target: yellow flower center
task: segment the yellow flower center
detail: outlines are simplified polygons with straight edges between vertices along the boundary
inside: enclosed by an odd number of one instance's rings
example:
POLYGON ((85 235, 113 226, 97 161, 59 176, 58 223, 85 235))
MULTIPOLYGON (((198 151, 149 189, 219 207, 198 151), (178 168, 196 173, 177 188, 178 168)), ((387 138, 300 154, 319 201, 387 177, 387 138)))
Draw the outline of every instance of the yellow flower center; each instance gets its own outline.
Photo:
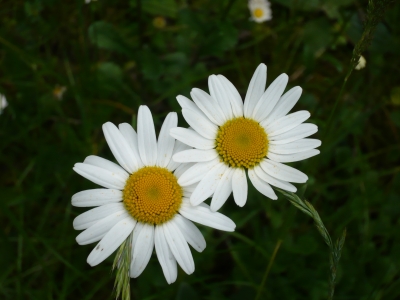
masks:
POLYGON ((264 13, 262 9, 261 8, 257 8, 255 9, 254 9, 253 13, 256 18, 260 18, 262 17, 264 13))
POLYGON ((176 177, 170 171, 165 168, 157 167, 144 167, 129 176, 123 191, 123 202, 125 207, 134 219, 140 222, 151 224, 161 224, 171 219, 179 210, 182 200, 182 189, 178 183, 176 177))
POLYGON ((222 161, 232 167, 240 168, 242 167, 251 168, 260 163, 262 159, 266 156, 268 148, 268 141, 266 132, 259 124, 259 123, 253 120, 241 117, 230 120, 220 127, 216 139, 216 149, 222 161))

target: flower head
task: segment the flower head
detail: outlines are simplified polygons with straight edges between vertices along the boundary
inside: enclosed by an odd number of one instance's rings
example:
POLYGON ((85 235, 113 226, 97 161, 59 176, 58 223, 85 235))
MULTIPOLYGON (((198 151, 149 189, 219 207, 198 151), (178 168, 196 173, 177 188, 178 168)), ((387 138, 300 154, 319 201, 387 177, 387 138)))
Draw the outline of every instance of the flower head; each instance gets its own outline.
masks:
POLYGON ((62 100, 64 94, 67 90, 67 87, 58 85, 56 85, 52 92, 54 97, 59 100, 62 100))
POLYGON ((150 259, 154 247, 168 284, 174 282, 177 276, 177 262, 188 275, 194 272, 194 262, 188 244, 201 253, 207 245, 200 231, 191 221, 225 231, 234 231, 235 225, 232 220, 221 214, 212 212, 206 204, 195 207, 191 205, 188 198, 197 184, 182 187, 178 182, 180 177, 192 164, 181 164, 171 160, 172 155, 189 148, 169 135, 169 131, 177 126, 177 113, 168 114, 163 124, 157 142, 151 111, 145 106, 140 106, 138 116, 138 133, 127 123, 120 124, 118 128, 110 122, 103 125, 103 131, 108 144, 119 165, 97 156, 88 156, 83 163, 76 163, 73 169, 79 174, 104 188, 82 191, 72 196, 72 205, 80 207, 96 207, 78 216, 73 223, 75 229, 84 231, 77 236, 76 240, 81 245, 100 241, 90 254, 87 261, 92 267, 99 264, 114 252, 133 231, 130 276, 136 278, 142 273, 150 259))
POLYGON ((166 19, 162 16, 158 16, 153 19, 153 25, 155 28, 162 29, 166 27, 167 23, 166 19))
POLYGON ((360 70, 364 68, 365 68, 366 64, 366 59, 361 55, 359 59, 358 63, 355 68, 356 70, 360 70))
POLYGON ((313 149, 322 145, 319 140, 305 138, 317 132, 317 126, 309 123, 301 124, 311 116, 307 110, 288 114, 300 97, 302 89, 296 86, 283 94, 288 81, 288 76, 282 73, 265 91, 266 79, 266 66, 260 63, 250 82, 244 102, 234 85, 222 75, 211 75, 208 82, 210 94, 196 88, 192 89, 191 94, 194 102, 183 96, 178 96, 177 99, 182 108, 182 114, 191 128, 171 128, 171 136, 193 148, 177 153, 173 156, 174 161, 196 163, 183 174, 177 182, 182 186, 188 186, 199 182, 190 198, 191 205, 198 205, 212 195, 211 210, 216 211, 223 205, 232 192, 237 205, 242 206, 246 203, 248 190, 246 172, 255 188, 264 195, 274 200, 278 198, 270 185, 293 192, 297 189, 289 182, 304 183, 308 178, 305 174, 282 163, 300 161, 319 154, 319 150, 313 149))
POLYGON ((251 20, 252 20, 258 23, 261 23, 272 19, 272 12, 270 6, 270 4, 268 0, 249 0, 248 5, 251 15, 251 20))
POLYGON ((4 109, 8 106, 8 103, 5 96, 1 94, 0 95, 0 115, 4 109))

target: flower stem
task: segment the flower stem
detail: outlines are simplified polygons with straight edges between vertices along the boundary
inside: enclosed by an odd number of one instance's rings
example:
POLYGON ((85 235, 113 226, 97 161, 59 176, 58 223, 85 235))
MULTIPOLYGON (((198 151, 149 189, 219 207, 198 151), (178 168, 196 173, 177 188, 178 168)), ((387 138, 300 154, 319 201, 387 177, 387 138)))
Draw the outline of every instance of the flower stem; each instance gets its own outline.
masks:
POLYGON ((346 85, 349 78, 357 64, 359 60, 362 53, 367 49, 371 42, 373 37, 373 34, 378 24, 383 18, 385 12, 391 3, 393 3, 393 0, 369 0, 367 8, 367 14, 366 19, 364 25, 364 30, 360 39, 354 47, 352 57, 350 61, 350 67, 345 77, 338 96, 335 101, 334 106, 326 124, 325 129, 325 134, 328 134, 331 125, 332 119, 336 111, 336 109, 342 97, 346 85))
POLYGON ((346 234, 346 230, 345 228, 340 238, 334 244, 330 235, 322 221, 318 213, 312 205, 308 201, 304 201, 299 198, 296 194, 289 192, 276 188, 279 192, 283 194, 290 202, 290 203, 296 207, 304 213, 308 215, 313 219, 318 230, 325 242, 328 246, 330 250, 330 271, 328 300, 332 300, 334 294, 337 269, 341 257, 341 253, 345 240, 346 234))
POLYGON ((256 300, 260 299, 263 290, 269 273, 274 261, 278 251, 282 242, 282 240, 278 240, 278 241, 273 252, 268 264, 260 285, 256 296, 255 299, 256 300))

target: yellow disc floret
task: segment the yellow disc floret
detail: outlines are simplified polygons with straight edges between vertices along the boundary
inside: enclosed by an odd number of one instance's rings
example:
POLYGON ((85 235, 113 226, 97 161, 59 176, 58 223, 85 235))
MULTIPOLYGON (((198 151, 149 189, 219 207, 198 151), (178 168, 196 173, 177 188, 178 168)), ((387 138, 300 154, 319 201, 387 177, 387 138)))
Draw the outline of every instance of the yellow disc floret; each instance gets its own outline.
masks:
POLYGON ((261 162, 262 159, 266 156, 268 148, 268 142, 267 135, 264 129, 254 120, 241 117, 230 120, 220 127, 216 139, 216 149, 222 161, 230 166, 239 168, 241 167, 252 168, 261 162))
POLYGON ((255 9, 254 9, 253 13, 256 18, 260 18, 262 17, 264 13, 262 9, 261 8, 257 8, 255 9))
POLYGON ((171 219, 179 210, 182 200, 182 189, 178 183, 176 177, 170 171, 165 168, 157 167, 144 167, 129 176, 123 191, 123 198, 124 206, 134 219, 140 222, 151 224, 161 224, 171 219))

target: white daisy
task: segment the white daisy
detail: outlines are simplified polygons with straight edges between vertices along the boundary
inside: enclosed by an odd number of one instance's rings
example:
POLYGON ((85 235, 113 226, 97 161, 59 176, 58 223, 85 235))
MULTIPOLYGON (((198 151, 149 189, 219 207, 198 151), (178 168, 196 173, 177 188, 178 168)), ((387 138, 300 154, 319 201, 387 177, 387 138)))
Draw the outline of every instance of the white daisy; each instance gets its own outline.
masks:
POLYGON ((295 86, 282 96, 288 81, 288 76, 282 73, 265 91, 267 67, 261 63, 251 79, 244 103, 240 95, 232 83, 222 75, 210 75, 208 83, 211 96, 202 90, 195 88, 190 92, 194 102, 183 96, 178 96, 177 99, 182 108, 182 114, 191 128, 174 128, 170 130, 172 137, 196 149, 185 150, 174 155, 173 160, 180 162, 197 162, 179 178, 178 183, 182 186, 191 186, 199 181, 190 198, 191 205, 198 205, 212 195, 211 210, 216 211, 224 204, 232 191, 236 204, 243 207, 247 199, 247 188, 246 169, 251 182, 258 191, 274 200, 278 198, 270 185, 296 193, 296 187, 288 182, 303 183, 309 179, 305 174, 282 163, 299 161, 319 154, 319 150, 313 149, 321 145, 320 140, 304 138, 317 132, 317 126, 309 123, 301 124, 310 117, 309 111, 300 111, 286 115, 299 99, 303 89, 295 86))
POLYGON ((272 12, 270 6, 270 2, 266 0, 249 0, 248 5, 251 15, 251 20, 252 20, 258 23, 261 23, 272 19, 272 12))
POLYGON ((172 155, 189 147, 177 141, 169 135, 170 129, 177 126, 177 113, 170 113, 165 119, 157 142, 152 116, 147 106, 140 106, 138 114, 138 133, 127 123, 120 124, 118 128, 110 122, 103 125, 103 131, 108 144, 119 165, 97 156, 88 156, 83 163, 76 163, 73 169, 79 174, 104 188, 82 191, 72 196, 72 205, 80 207, 89 207, 98 206, 78 216, 73 222, 74 229, 85 230, 76 237, 78 244, 83 245, 100 241, 90 254, 87 261, 91 266, 98 265, 114 252, 133 231, 130 276, 136 278, 143 272, 151 256, 154 246, 165 277, 169 284, 175 282, 177 275, 177 262, 187 274, 193 273, 195 268, 193 259, 188 244, 201 253, 207 245, 200 231, 191 221, 225 231, 234 231, 235 225, 231 219, 219 213, 212 212, 207 205, 193 207, 188 200, 195 185, 188 185, 182 188, 178 183, 178 178, 193 164, 181 164, 171 160, 172 155))
POLYGON ((8 106, 8 103, 5 96, 1 94, 0 95, 0 115, 4 109, 8 106))

